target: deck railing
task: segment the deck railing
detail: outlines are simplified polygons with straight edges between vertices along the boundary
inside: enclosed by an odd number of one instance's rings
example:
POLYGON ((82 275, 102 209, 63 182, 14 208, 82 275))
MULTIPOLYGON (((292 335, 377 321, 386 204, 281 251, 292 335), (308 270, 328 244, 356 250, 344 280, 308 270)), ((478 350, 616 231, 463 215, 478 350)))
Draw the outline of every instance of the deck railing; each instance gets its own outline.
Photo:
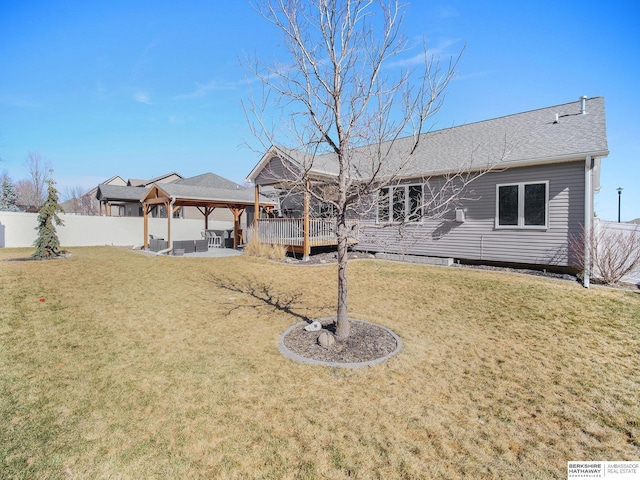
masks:
MULTIPOLYGON (((304 238, 304 218, 269 218, 267 219, 258 219, 258 228, 257 235, 261 243, 280 244, 302 246, 304 238)), ((333 245, 337 244, 336 232, 336 219, 314 218, 309 218, 309 238, 311 246, 322 245, 333 245)), ((248 227, 247 236, 247 240, 252 241, 255 237, 254 225, 248 227)), ((355 221, 348 221, 347 226, 352 232, 351 237, 356 237, 355 221)))

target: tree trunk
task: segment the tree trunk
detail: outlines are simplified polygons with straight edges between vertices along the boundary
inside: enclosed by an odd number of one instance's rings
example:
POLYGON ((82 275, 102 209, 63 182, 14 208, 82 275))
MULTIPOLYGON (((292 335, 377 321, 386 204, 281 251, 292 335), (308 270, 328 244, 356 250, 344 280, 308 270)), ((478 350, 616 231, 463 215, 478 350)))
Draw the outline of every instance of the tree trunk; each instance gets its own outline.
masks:
POLYGON ((338 218, 337 225, 337 231, 338 249, 337 253, 338 265, 338 302, 336 324, 336 337, 339 339, 346 339, 350 333, 350 326, 348 318, 348 294, 347 259, 348 233, 345 220, 345 215, 341 214, 338 218))

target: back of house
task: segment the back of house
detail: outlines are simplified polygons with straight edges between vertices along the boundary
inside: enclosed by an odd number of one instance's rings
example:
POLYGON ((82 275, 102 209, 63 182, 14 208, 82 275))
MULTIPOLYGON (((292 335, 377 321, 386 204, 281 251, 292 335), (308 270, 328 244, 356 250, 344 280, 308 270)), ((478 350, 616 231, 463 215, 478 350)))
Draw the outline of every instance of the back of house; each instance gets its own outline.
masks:
POLYGON ((581 262, 583 233, 593 219, 593 194, 599 190, 600 159, 608 155, 605 121, 604 99, 600 97, 587 99, 583 97, 578 101, 429 133, 421 143, 411 173, 379 195, 383 205, 362 220, 357 249, 368 251, 455 258, 468 261, 509 263, 557 267, 577 267, 581 262), (416 222, 398 222, 411 216, 412 198, 419 195, 428 206, 430 196, 442 195, 439 186, 454 181, 456 176, 470 180, 463 192, 444 208, 438 208, 438 197, 433 200, 434 216, 427 211, 415 216, 416 222))

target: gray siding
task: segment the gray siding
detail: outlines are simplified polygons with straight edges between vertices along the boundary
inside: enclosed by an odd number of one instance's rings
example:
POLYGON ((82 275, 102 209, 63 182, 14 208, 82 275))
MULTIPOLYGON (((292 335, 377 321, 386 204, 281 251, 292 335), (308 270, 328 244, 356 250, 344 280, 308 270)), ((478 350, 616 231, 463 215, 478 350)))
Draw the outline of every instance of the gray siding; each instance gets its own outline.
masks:
POLYGON ((470 260, 565 266, 572 266, 575 253, 571 251, 570 239, 580 234, 584 218, 584 161, 535 167, 514 168, 503 172, 491 172, 477 179, 469 185, 462 201, 456 206, 465 210, 465 223, 455 223, 455 212, 450 212, 442 219, 425 221, 408 225, 401 231, 393 226, 381 228, 376 225, 374 220, 365 220, 357 249, 368 251, 446 257, 470 260), (549 221, 547 230, 495 229, 496 201, 496 184, 549 181, 549 221))
POLYGON ((254 181, 255 185, 270 185, 289 180, 290 181, 300 181, 300 176, 296 176, 295 172, 291 169, 295 168, 290 163, 286 164, 278 157, 273 157, 258 174, 254 181))

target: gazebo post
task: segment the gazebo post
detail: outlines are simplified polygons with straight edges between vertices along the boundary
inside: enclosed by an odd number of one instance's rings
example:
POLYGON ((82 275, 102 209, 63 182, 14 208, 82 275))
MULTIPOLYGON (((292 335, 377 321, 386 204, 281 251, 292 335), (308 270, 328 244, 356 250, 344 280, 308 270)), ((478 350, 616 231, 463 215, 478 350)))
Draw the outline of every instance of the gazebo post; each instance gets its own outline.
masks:
POLYGON ((233 241, 234 249, 238 247, 239 239, 241 231, 240 226, 240 217, 244 211, 244 208, 228 207, 234 215, 234 236, 233 241))

